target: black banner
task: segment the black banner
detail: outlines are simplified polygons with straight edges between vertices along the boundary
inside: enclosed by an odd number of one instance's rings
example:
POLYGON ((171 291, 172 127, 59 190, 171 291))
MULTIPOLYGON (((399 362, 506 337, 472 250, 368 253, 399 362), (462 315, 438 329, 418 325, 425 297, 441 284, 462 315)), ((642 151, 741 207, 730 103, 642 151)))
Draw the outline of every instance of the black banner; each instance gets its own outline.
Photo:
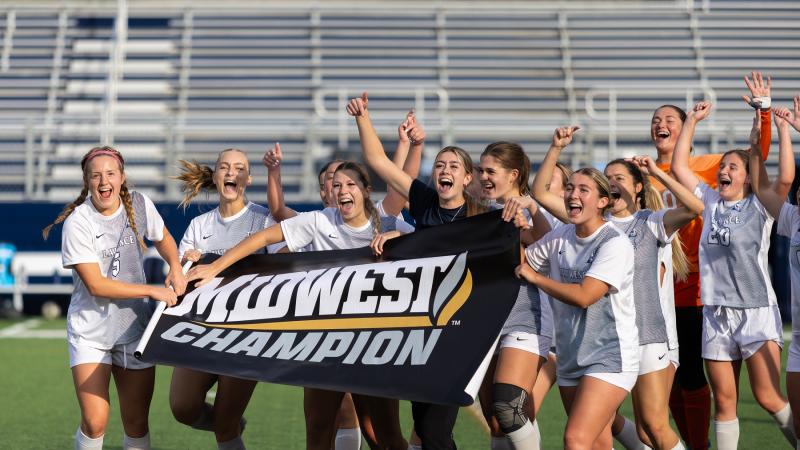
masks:
POLYGON ((415 232, 389 241, 381 258, 375 257, 369 248, 288 254, 252 255, 235 264, 207 285, 188 291, 179 304, 155 316, 140 347, 142 359, 209 372, 264 381, 443 404, 466 405, 472 403, 501 328, 514 303, 519 286, 513 272, 520 260, 518 231, 495 211, 454 223, 415 232))

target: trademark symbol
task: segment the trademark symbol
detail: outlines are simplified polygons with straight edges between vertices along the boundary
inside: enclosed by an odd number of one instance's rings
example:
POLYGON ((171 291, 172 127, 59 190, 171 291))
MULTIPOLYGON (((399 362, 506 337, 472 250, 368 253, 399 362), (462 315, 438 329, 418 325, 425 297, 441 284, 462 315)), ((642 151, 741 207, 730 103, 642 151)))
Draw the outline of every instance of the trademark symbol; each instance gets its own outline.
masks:
POLYGON ((451 325, 454 326, 459 326, 461 322, 460 320, 451 320, 451 325))

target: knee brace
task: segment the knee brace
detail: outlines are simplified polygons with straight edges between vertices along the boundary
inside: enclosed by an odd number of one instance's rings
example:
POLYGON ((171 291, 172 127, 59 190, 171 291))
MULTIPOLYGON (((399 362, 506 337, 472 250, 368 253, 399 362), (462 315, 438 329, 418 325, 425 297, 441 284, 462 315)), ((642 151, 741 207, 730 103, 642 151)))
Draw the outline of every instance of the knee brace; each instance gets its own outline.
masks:
POLYGON ((493 384, 493 410, 502 431, 507 434, 518 430, 529 421, 527 412, 529 407, 529 398, 525 390, 515 385, 500 383, 493 384))

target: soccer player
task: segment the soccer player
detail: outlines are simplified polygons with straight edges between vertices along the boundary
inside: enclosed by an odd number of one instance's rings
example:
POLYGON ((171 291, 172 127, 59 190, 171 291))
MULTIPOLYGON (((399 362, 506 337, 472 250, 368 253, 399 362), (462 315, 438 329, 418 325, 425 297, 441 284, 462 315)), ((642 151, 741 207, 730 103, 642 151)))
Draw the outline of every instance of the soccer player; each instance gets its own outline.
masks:
MULTIPOLYGON (((775 182, 771 184, 767 175, 759 152, 751 150, 750 158, 751 186, 759 200, 773 217, 777 217, 777 232, 790 239, 789 248, 792 308, 792 338, 788 355, 786 379, 788 396, 793 415, 795 437, 800 433, 800 213, 797 206, 784 201, 784 196, 780 195, 780 183, 791 183, 795 173, 795 162, 791 144, 790 125, 800 132, 800 95, 794 98, 793 113, 785 108, 778 108, 774 110, 775 121, 779 136, 779 175, 775 182)), ((800 450, 800 443, 795 447, 800 450)))
POLYGON ((152 309, 145 296, 172 306, 185 290, 186 283, 179 260, 176 244, 151 200, 142 194, 128 189, 122 154, 108 146, 92 148, 82 159, 83 187, 81 192, 43 232, 45 239, 53 225, 64 222, 62 237, 62 265, 72 269, 74 286, 67 317, 67 330, 70 365, 81 414, 81 423, 75 435, 75 449, 102 449, 110 409, 109 384, 112 374, 117 388, 124 432, 123 449, 150 449, 148 417, 155 379, 155 366, 135 359, 133 353, 152 314, 152 309), (145 244, 143 238, 150 240, 170 267, 164 287, 148 286, 143 270, 145 244))
MULTIPOLYGON (((361 97, 353 99, 347 105, 347 112, 355 118, 358 127, 364 158, 368 166, 394 190, 408 200, 410 212, 416 223, 418 229, 447 224, 485 211, 477 200, 467 194, 466 189, 472 178, 473 165, 470 156, 462 149, 451 145, 439 151, 435 158, 433 172, 433 187, 413 178, 393 163, 387 156, 369 117, 367 92, 364 92, 361 97)), ((414 428, 421 440, 423 449, 452 449, 456 447, 451 434, 458 414, 458 407, 418 402, 414 401, 412 405, 414 428)), ((381 252, 383 239, 374 245, 377 252, 381 252)))
MULTIPOLYGON (((538 288, 522 281, 515 304, 501 331, 497 356, 486 375, 485 383, 492 377, 494 381, 488 393, 485 388, 481 400, 485 417, 491 428, 494 448, 507 437, 513 449, 538 449, 540 445, 539 431, 534 416, 529 417, 532 390, 540 368, 547 359, 552 340, 552 316, 548 299, 540 297, 538 288)), ((527 240, 531 243, 550 231, 550 225, 531 197, 528 185, 530 163, 521 146, 515 143, 501 141, 488 145, 481 156, 478 171, 482 188, 482 199, 491 201, 490 208, 497 209, 504 208, 504 220, 521 220, 522 227, 533 231, 532 235, 523 232, 523 242, 527 240)))
MULTIPOLYGON (((230 148, 219 153, 214 168, 187 161, 180 161, 183 166, 183 173, 176 178, 181 181, 185 195, 181 205, 185 207, 203 190, 214 190, 218 195, 219 203, 218 207, 193 219, 180 242, 179 252, 183 261, 199 261, 203 254, 222 254, 248 236, 274 224, 274 220, 266 208, 246 200, 245 191, 252 181, 248 158, 242 150, 230 148)), ((202 372, 192 369, 176 367, 173 371, 170 393, 170 406, 173 414, 178 421, 197 429, 214 432, 218 448, 222 450, 236 450, 245 448, 241 435, 244 425, 243 414, 258 382, 233 377, 202 372), (216 383, 217 387, 213 406, 205 401, 208 392, 216 383)), ((269 253, 273 253, 282 248, 280 243, 269 248, 269 253)), ((260 249, 256 253, 262 253, 267 249, 260 249)))
MULTIPOLYGON (((517 276, 537 286, 552 297, 558 360, 558 382, 568 418, 564 436, 565 449, 611 448, 611 425, 617 409, 635 384, 639 367, 639 350, 633 294, 634 250, 627 237, 603 218, 610 205, 611 192, 608 180, 597 169, 583 168, 571 175, 563 201, 569 223, 554 230, 525 250, 526 262, 516 268, 517 276)), ((577 127, 558 128, 554 134, 552 147, 561 149, 570 143, 577 127)), ((553 170, 555 158, 551 158, 551 165, 543 170, 553 170)), ((547 206, 537 197, 543 207, 547 206)))
MULTIPOLYGON (((689 264, 689 273, 685 279, 676 278, 674 284, 677 332, 680 345, 674 384, 670 398, 670 408, 681 435, 689 447, 694 450, 705 450, 709 447, 708 432, 710 419, 711 397, 703 366, 701 353, 703 309, 700 292, 699 243, 703 225, 702 217, 698 217, 679 231, 679 236, 689 264)), ((663 105, 655 111, 651 120, 650 132, 657 154, 656 163, 660 169, 671 175, 671 165, 676 143, 688 115, 680 108, 673 105, 663 105)), ((718 167, 722 158, 722 154, 706 154, 689 157, 688 165, 697 177, 712 188, 716 188, 718 167)), ((763 95, 769 96, 769 88, 762 83, 756 87, 757 78, 762 76, 752 73, 753 80, 744 79, 754 98, 763 95)), ((654 187, 661 192, 663 203, 670 208, 677 206, 674 197, 658 180, 651 178, 654 187)), ((766 129, 761 138, 761 149, 764 159, 769 152, 770 133, 766 129)), ((765 110, 762 114, 762 121, 764 115, 769 116, 769 112, 765 110)), ((674 261, 677 274, 679 261, 674 261)))
MULTIPOLYGON (((698 178, 689 166, 689 153, 697 123, 706 118, 711 110, 711 103, 699 102, 689 114, 677 140, 672 162, 672 172, 681 184, 690 189, 705 203, 703 230, 700 241, 701 294, 703 303, 703 336, 702 355, 705 361, 715 401, 715 432, 718 449, 736 449, 738 444, 739 426, 737 417, 738 377, 743 362, 747 365, 754 396, 759 405, 771 414, 792 444, 795 445, 790 406, 779 390, 780 352, 783 342, 780 314, 767 270, 767 254, 769 247, 769 236, 774 219, 750 188, 749 152, 745 150, 731 150, 723 154, 717 176, 718 190, 713 189, 698 178)), ((759 74, 753 81, 761 105, 766 106, 769 89, 759 74)), ((761 120, 754 120, 751 142, 759 143, 759 124, 765 117, 760 114, 761 120)), ((761 131, 769 127, 769 113, 766 122, 761 124, 761 131)))
MULTIPOLYGON (((300 214, 254 234, 237 245, 211 264, 198 266, 190 270, 188 280, 199 280, 198 285, 205 284, 231 264, 267 245, 285 241, 289 251, 295 252, 310 246, 312 251, 357 248, 372 244, 374 238, 382 232, 391 232, 403 234, 413 231, 413 227, 395 217, 380 216, 370 199, 371 185, 367 172, 358 163, 344 162, 335 170, 333 181, 333 196, 337 201, 337 207, 300 214)), ((307 449, 329 450, 335 434, 335 419, 344 393, 307 388, 306 395, 312 397, 316 409, 307 427, 307 449)), ((372 415, 372 422, 378 444, 383 448, 406 450, 408 444, 402 437, 398 416, 398 404, 396 400, 354 395, 356 405, 360 396, 369 406, 369 411, 381 411, 372 415)))

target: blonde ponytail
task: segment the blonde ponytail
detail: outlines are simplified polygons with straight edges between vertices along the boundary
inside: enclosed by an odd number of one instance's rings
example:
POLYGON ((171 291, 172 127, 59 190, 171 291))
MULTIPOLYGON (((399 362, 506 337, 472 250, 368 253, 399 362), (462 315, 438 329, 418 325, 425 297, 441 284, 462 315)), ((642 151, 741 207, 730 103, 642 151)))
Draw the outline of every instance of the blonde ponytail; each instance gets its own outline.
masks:
POLYGON ((216 186, 213 180, 214 170, 208 166, 200 164, 195 161, 179 160, 181 166, 182 173, 171 178, 178 180, 182 183, 181 189, 184 193, 184 197, 179 206, 185 209, 189 204, 193 198, 199 194, 201 190, 215 190, 216 186))
MULTIPOLYGON (((683 243, 678 232, 676 232, 672 240, 672 257, 673 273, 675 278, 680 281, 686 281, 690 272, 690 264, 683 247, 683 243)), ((652 185, 649 185, 648 191, 645 193, 645 197, 648 209, 655 211, 662 210, 664 206, 661 195, 658 192, 652 185)))

